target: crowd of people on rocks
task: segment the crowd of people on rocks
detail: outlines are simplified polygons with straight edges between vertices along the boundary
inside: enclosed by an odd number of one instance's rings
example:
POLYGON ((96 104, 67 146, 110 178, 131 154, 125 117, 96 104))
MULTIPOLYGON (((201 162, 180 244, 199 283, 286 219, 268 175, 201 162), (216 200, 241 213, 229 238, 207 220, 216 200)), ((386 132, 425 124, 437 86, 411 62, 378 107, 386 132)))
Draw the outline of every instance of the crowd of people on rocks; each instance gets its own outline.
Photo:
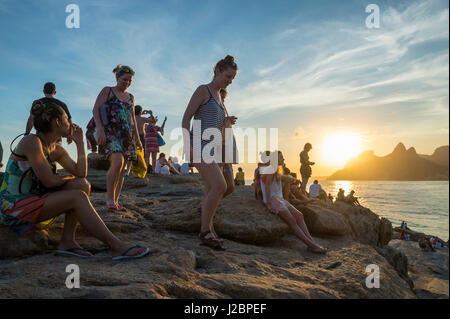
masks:
MULTIPOLYGON (((227 88, 237 75, 238 67, 232 56, 228 55, 215 64, 211 81, 196 88, 191 97, 182 118, 181 127, 189 134, 183 134, 185 162, 180 164, 177 157, 169 156, 159 150, 166 143, 163 139, 167 118, 158 126, 158 118, 152 111, 135 104, 135 97, 128 90, 132 83, 135 72, 130 66, 120 65, 113 69, 116 85, 102 88, 93 102, 92 118, 87 125, 85 133, 72 117, 67 104, 55 98, 56 86, 51 82, 45 83, 43 91, 45 97, 35 100, 32 104, 24 133, 16 137, 10 145, 11 154, 6 164, 0 192, 0 216, 2 224, 13 229, 21 236, 50 227, 60 215, 64 215, 64 229, 55 253, 86 258, 94 256, 76 241, 76 229, 80 223, 90 234, 110 247, 113 261, 143 257, 151 251, 148 246, 121 240, 110 231, 90 201, 90 184, 86 178, 89 169, 102 169, 106 171, 106 186, 105 207, 112 211, 126 211, 120 200, 125 176, 138 165, 151 175, 191 175, 195 169, 201 177, 204 188, 204 196, 201 202, 200 227, 198 237, 202 245, 218 250, 225 250, 224 241, 215 231, 213 220, 220 201, 233 192, 235 188, 245 184, 245 175, 241 166, 233 175, 233 165, 238 164, 236 143, 232 131, 237 120, 237 116, 230 116, 224 102, 228 93, 227 88), (213 129, 221 134, 223 150, 222 158, 208 144, 213 140, 204 138, 213 129), (75 145, 77 158, 72 160, 62 142, 62 138, 75 145), (192 120, 200 122, 200 137, 196 136, 191 127, 192 120), (57 165, 61 166, 67 174, 58 174, 57 165), (199 161, 194 160, 193 153, 202 154, 199 161), (213 161, 206 161, 203 154, 213 157, 213 161), (86 148, 92 151, 86 156, 86 148)), ((309 204, 315 201, 333 202, 333 196, 325 191, 316 179, 306 191, 314 162, 310 161, 308 153, 313 147, 307 142, 300 154, 300 179, 286 167, 283 153, 277 150, 263 152, 254 174, 254 194, 270 211, 287 223, 294 233, 313 253, 326 254, 327 249, 319 245, 311 235, 302 214, 295 206, 309 204)), ((335 199, 351 205, 360 205, 353 190, 347 195, 340 189, 335 199)), ((0 165, 3 165, 3 150, 0 143, 0 165)))
POLYGON ((419 246, 423 251, 427 251, 434 252, 445 247, 446 243, 438 237, 426 235, 412 231, 408 226, 407 222, 402 221, 400 226, 398 230, 400 233, 400 239, 403 240, 408 241, 412 240, 412 236, 416 237, 419 246))

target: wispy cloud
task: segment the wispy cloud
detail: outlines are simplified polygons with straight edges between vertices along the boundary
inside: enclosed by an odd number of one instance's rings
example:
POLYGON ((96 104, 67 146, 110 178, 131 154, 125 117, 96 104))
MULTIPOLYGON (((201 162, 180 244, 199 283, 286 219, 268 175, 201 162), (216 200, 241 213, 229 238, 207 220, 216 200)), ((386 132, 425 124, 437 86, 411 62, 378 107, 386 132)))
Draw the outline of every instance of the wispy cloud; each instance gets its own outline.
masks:
MULTIPOLYGON (((298 54, 293 49, 289 57, 284 56, 272 67, 267 67, 255 72, 266 77, 256 82, 250 82, 233 95, 233 102, 243 113, 248 114, 254 111, 267 112, 286 107, 313 107, 326 106, 339 108, 361 106, 377 107, 381 105, 421 100, 426 108, 427 102, 439 100, 448 95, 448 49, 444 49, 414 58, 412 51, 416 50, 418 45, 438 40, 448 41, 448 9, 441 11, 433 11, 433 2, 417 2, 400 12, 390 7, 383 13, 382 27, 378 30, 370 29, 341 22, 335 22, 322 26, 316 42, 309 45, 309 54, 315 56, 308 65, 297 62, 303 60, 304 52, 300 45, 298 54)), ((287 30, 274 37, 278 40, 284 35, 292 34, 291 30, 287 30)))

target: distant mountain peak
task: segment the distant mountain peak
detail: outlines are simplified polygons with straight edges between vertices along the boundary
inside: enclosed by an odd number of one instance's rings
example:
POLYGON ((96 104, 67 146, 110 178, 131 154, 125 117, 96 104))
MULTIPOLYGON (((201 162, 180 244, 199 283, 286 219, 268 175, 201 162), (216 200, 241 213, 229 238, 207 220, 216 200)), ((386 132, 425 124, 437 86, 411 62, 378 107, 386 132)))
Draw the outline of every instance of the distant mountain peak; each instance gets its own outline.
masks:
POLYGON ((401 143, 398 143, 393 152, 394 153, 401 153, 406 152, 406 148, 404 144, 400 142, 401 143))
POLYGON ((414 147, 412 147, 408 149, 407 152, 407 153, 415 155, 417 155, 417 153, 414 147))

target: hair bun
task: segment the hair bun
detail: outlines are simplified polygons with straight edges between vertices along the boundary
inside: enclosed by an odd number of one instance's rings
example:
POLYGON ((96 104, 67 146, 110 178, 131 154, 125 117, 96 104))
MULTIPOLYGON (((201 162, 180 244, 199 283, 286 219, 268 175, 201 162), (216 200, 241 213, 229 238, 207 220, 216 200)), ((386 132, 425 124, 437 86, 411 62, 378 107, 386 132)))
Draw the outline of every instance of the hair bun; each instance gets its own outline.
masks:
POLYGON ((33 103, 32 107, 31 112, 35 117, 38 116, 42 115, 45 112, 46 106, 42 101, 38 100, 37 100, 33 103))
POLYGON ((234 57, 230 55, 227 55, 224 59, 224 61, 229 62, 234 62, 234 57))
POLYGON ((113 69, 113 73, 116 73, 122 66, 123 65, 119 64, 113 69))

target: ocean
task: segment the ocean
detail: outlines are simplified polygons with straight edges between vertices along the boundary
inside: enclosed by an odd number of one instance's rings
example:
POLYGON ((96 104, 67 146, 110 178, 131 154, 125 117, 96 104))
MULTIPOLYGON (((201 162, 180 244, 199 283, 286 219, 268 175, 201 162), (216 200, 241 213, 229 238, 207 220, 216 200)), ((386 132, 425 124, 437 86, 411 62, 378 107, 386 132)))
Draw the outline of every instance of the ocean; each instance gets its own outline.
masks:
MULTIPOLYGON (((359 198, 360 203, 364 206, 370 209, 381 217, 385 217, 391 221, 394 227, 400 225, 402 221, 406 221, 411 229, 417 231, 438 236, 446 242, 449 238, 449 181, 329 181, 323 180, 318 182, 326 192, 332 194, 334 198, 340 188, 344 189, 347 195, 351 189, 355 191, 355 196, 359 198)), ((252 181, 246 181, 246 185, 251 185, 252 181)))

